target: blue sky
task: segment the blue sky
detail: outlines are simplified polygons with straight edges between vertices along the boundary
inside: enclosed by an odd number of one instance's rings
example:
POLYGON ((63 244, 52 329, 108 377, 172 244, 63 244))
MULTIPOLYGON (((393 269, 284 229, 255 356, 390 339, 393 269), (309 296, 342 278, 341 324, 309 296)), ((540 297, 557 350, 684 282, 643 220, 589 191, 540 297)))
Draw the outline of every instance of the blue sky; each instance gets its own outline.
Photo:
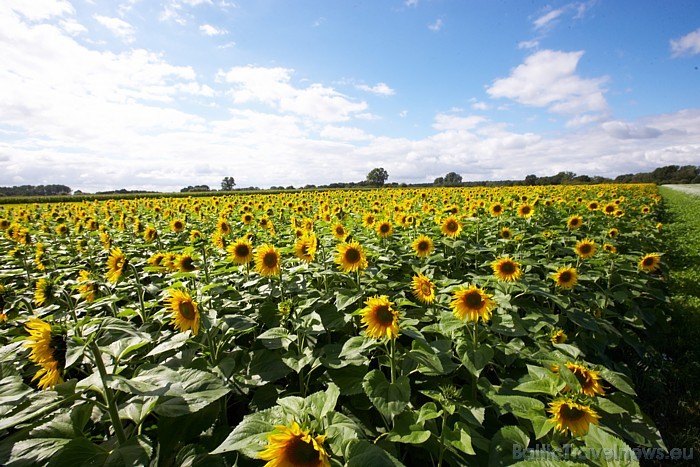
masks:
POLYGON ((385 167, 392 182, 427 183, 454 170, 466 180, 522 179, 529 174, 544 176, 566 170, 580 174, 614 176, 674 164, 700 164, 700 8, 695 0, 659 1, 596 0, 576 2, 429 0, 322 1, 144 0, 3 0, 0 8, 0 186, 59 183, 88 192, 121 188, 175 191, 189 185, 206 184, 216 189, 224 176, 234 176, 238 186, 304 185, 363 180, 372 167, 385 167))

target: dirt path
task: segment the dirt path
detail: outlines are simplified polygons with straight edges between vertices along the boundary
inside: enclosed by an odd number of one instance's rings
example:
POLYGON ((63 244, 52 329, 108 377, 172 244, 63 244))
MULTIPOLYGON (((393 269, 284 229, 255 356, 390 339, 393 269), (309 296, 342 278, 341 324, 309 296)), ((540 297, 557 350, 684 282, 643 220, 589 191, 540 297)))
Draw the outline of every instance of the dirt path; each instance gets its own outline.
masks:
POLYGON ((664 187, 680 191, 696 196, 700 196, 700 184, 669 184, 667 185, 661 185, 664 187))

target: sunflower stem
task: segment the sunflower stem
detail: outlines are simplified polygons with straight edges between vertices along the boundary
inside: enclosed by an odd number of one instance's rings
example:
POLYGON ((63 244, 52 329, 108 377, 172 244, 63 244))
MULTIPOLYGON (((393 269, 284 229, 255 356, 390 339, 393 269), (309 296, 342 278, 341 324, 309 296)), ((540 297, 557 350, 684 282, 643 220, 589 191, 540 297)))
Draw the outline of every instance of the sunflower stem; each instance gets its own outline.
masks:
POLYGON ((136 285, 138 300, 139 298, 140 316, 144 325, 146 322, 146 317, 144 301, 143 292, 143 288, 140 282, 136 268, 130 262, 129 265, 133 271, 136 285))
POLYGON ((202 257, 203 264, 203 268, 204 270, 206 283, 209 284, 210 280, 208 264, 206 251, 206 247, 203 242, 202 245, 201 249, 203 258, 202 257))
MULTIPOLYGON (((475 356, 478 346, 477 329, 478 323, 478 319, 474 323, 472 335, 473 343, 473 349, 475 356)), ((473 375, 472 395, 472 399, 476 402, 477 398, 477 387, 478 379, 477 375, 473 375)))
POLYGON ((442 422, 440 438, 439 443, 440 444, 439 449, 439 456, 438 460, 437 467, 441 467, 443 462, 445 447, 445 433, 447 416, 447 412, 443 409, 442 418, 442 422))
POLYGON ((97 344, 94 340, 89 345, 93 353, 103 386, 103 393, 105 401, 107 405, 109 415, 116 435, 118 439, 119 444, 122 445, 127 442, 127 438, 120 420, 112 389, 108 386, 107 381, 108 376, 103 362, 101 353, 97 344))
POLYGON ((390 368, 391 384, 395 384, 395 339, 391 338, 390 339, 390 368))

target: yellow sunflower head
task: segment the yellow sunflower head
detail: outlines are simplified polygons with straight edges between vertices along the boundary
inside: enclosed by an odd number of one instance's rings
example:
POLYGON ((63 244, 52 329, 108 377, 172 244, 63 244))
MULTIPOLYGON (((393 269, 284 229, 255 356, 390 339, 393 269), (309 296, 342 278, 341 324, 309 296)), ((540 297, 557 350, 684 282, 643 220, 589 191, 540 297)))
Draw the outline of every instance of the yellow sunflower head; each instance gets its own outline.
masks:
POLYGON ((128 260, 119 247, 116 247, 112 249, 107 261, 107 280, 112 283, 116 283, 126 271, 128 264, 128 260))
POLYGON ((489 210, 491 215, 495 217, 500 216, 505 212, 503 205, 499 203, 496 203, 491 205, 490 210, 489 210))
POLYGON ((659 269, 661 264, 661 255, 658 253, 650 253, 641 258, 638 264, 639 269, 651 272, 653 272, 659 269))
POLYGON ((599 371, 591 370, 582 365, 576 363, 568 362, 565 366, 574 374, 581 386, 581 393, 593 398, 597 395, 605 395, 604 389, 600 381, 599 371))
POLYGON ((353 242, 339 244, 337 248, 337 253, 335 259, 335 261, 344 272, 355 272, 361 269, 365 269, 368 265, 363 248, 357 241, 351 241, 353 242))
POLYGON ((444 219, 441 225, 441 231, 444 235, 449 237, 454 238, 458 237, 462 230, 462 226, 456 216, 451 215, 444 219))
POLYGON ((29 359, 40 367, 32 380, 39 380, 38 387, 44 389, 51 389, 58 383, 62 382, 61 374, 66 362, 66 338, 65 334, 55 329, 48 323, 38 318, 30 318, 25 325, 25 330, 29 333, 28 342, 24 346, 30 349, 29 359))
POLYGON ((502 239, 508 240, 512 238, 512 234, 511 229, 507 227, 502 227, 499 234, 502 239))
POLYGON ((423 303, 429 304, 433 303, 436 297, 435 286, 431 281, 431 280, 421 273, 412 277, 412 292, 415 298, 423 303))
POLYGON ((596 201, 592 201, 588 203, 587 208, 587 209, 591 211, 595 211, 599 209, 599 203, 596 201))
POLYGON ((257 248, 254 254, 256 271, 263 276, 267 277, 274 276, 279 276, 281 271, 280 262, 281 264, 281 256, 277 249, 272 244, 264 244, 257 248))
POLYGON ((178 232, 182 232, 185 228, 185 223, 186 222, 181 219, 174 219, 170 224, 171 227, 173 231, 178 232))
POLYGON ((227 247, 226 250, 232 262, 236 264, 247 264, 251 262, 253 258, 253 247, 249 240, 245 237, 243 237, 238 239, 227 247))
POLYGON ((548 411, 551 415, 550 422, 555 424, 556 430, 562 433, 568 432, 575 437, 587 434, 591 423, 598 425, 600 417, 594 409, 587 405, 580 404, 569 398, 560 398, 550 403, 548 411))
POLYGON ((603 250, 608 253, 615 254, 613 253, 617 253, 617 249, 614 245, 607 243, 606 242, 603 246, 603 250))
POLYGON ((608 236, 611 238, 617 238, 619 235, 619 230, 616 228, 610 228, 608 232, 608 236))
POLYGON ((170 289, 168 292, 170 296, 167 300, 169 306, 168 308, 171 313, 171 321, 174 325, 175 329, 184 332, 191 329, 193 335, 197 335, 200 327, 200 314, 198 310, 197 302, 193 300, 189 293, 185 291, 177 289, 170 289))
POLYGON ((434 245, 432 239, 426 235, 421 235, 413 241, 411 245, 416 255, 420 258, 424 258, 430 255, 430 254, 434 248, 434 245))
POLYGON ((568 340, 568 336, 567 335, 564 331, 560 329, 555 329, 552 333, 550 338, 553 345, 554 344, 560 344, 564 343, 568 340))
POLYGON ((492 315, 491 311, 495 306, 495 302, 491 299, 492 295, 486 293, 479 287, 472 285, 467 288, 460 289, 453 292, 453 298, 450 304, 454 315, 460 319, 464 320, 465 318, 469 321, 477 321, 481 318, 484 321, 488 321, 492 315))
POLYGON ((317 237, 312 233, 306 233, 296 239, 294 247, 295 256, 304 262, 309 263, 314 260, 317 249, 317 237))
POLYGON ((77 289, 83 299, 87 302, 92 302, 95 300, 96 292, 96 288, 95 284, 92 280, 90 272, 86 270, 80 270, 78 278, 78 284, 77 289))
POLYGON ((348 236, 348 232, 345 228, 340 222, 336 222, 332 227, 332 232, 334 237, 338 240, 343 241, 348 236))
POLYGON ((47 278, 41 278, 36 282, 34 296, 34 300, 37 305, 40 306, 51 303, 56 291, 56 286, 52 280, 47 278))
POLYGON ((511 282, 519 280, 523 274, 519 263, 507 257, 502 257, 495 260, 491 265, 495 276, 499 279, 507 282, 511 282))
POLYGON ((603 212, 607 215, 614 215, 617 210, 618 210, 618 206, 616 204, 612 203, 608 203, 602 208, 603 212))
POLYGON ((553 280, 554 279, 557 286, 564 289, 572 289, 576 285, 578 281, 578 277, 577 270, 569 266, 565 266, 559 268, 553 276, 553 280))
POLYGON ((231 228, 228 222, 224 219, 219 219, 217 223, 217 230, 223 235, 227 235, 231 232, 231 228))
POLYGON ((387 296, 382 295, 369 298, 365 302, 366 307, 361 312, 363 326, 366 326, 366 332, 367 336, 377 339, 381 339, 385 337, 392 339, 398 337, 399 331, 399 327, 398 322, 399 312, 392 308, 393 303, 389 301, 387 296))
POLYGON ((373 228, 376 221, 376 216, 372 213, 368 213, 363 216, 363 225, 364 227, 373 228))
POLYGON ((328 454, 324 446, 325 435, 312 436, 309 430, 303 430, 295 420, 290 426, 278 425, 272 432, 267 435, 267 447, 258 453, 258 458, 268 461, 264 467, 330 467, 330 462, 328 454))
POLYGON ((527 218, 531 217, 534 213, 534 207, 530 204, 525 203, 519 206, 517 210, 517 214, 518 216, 523 218, 527 218))
POLYGON ((583 217, 579 215, 574 215, 570 216, 567 222, 567 228, 572 229, 576 229, 580 228, 583 224, 583 217))
POLYGON ((156 229, 152 227, 147 227, 149 228, 146 228, 143 234, 143 237, 146 242, 151 242, 157 238, 157 231, 156 229))
POLYGON ((594 256, 597 251, 597 247, 596 243, 592 240, 588 239, 585 239, 577 242, 575 249, 576 254, 582 259, 588 259, 594 256))
POLYGON ((194 263, 194 258, 189 254, 182 254, 178 255, 174 263, 174 267, 180 272, 192 272, 198 269, 194 263))
POLYGON ((376 227, 376 231, 378 235, 382 238, 386 238, 392 235, 393 231, 393 227, 391 222, 387 221, 383 221, 379 223, 378 223, 376 227))

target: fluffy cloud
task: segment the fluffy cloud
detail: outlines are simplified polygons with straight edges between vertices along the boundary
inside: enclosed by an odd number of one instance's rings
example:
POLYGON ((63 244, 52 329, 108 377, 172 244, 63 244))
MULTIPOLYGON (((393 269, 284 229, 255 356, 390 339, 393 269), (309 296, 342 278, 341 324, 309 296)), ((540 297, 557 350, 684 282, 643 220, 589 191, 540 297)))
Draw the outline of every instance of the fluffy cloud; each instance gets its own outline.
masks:
POLYGON ((550 50, 542 50, 527 57, 524 63, 516 67, 508 77, 497 79, 486 91, 492 98, 508 98, 525 105, 546 108, 552 112, 575 117, 587 113, 601 113, 607 111, 607 103, 602 85, 607 81, 606 77, 591 79, 585 79, 576 74, 576 68, 584 51, 566 52, 550 50))
POLYGON ((99 15, 94 15, 95 20, 125 42, 130 43, 134 42, 135 38, 134 36, 135 32, 134 28, 130 24, 123 20, 118 18, 110 17, 99 15))
POLYGON ((280 67, 269 68, 250 66, 232 68, 227 71, 219 71, 216 78, 233 86, 227 92, 235 103, 243 103, 260 102, 268 105, 281 112, 288 112, 328 122, 349 120, 353 115, 366 110, 368 106, 365 102, 356 102, 332 88, 316 83, 312 84, 305 88, 297 88, 290 83, 294 70, 280 67))
POLYGON ((659 129, 647 126, 630 124, 625 122, 617 121, 610 121, 602 124, 603 130, 612 137, 620 139, 647 139, 659 137, 662 133, 659 129))
POLYGON ((700 27, 694 31, 689 33, 688 34, 677 39, 674 39, 670 41, 671 52, 673 57, 693 55, 700 54, 700 27))
POLYGON ((533 24, 536 29, 541 29, 547 27, 564 13, 564 9, 555 9, 557 10, 552 10, 546 13, 534 20, 533 24))
POLYGON ((434 32, 437 32, 441 30, 444 24, 442 19, 437 19, 436 21, 428 25, 428 29, 434 32))
POLYGON ((209 24, 202 24, 204 25, 200 25, 199 30, 204 34, 211 37, 214 36, 224 35, 228 34, 228 31, 224 29, 218 28, 209 24))
POLYGON ((374 86, 370 86, 362 84, 356 86, 356 88, 364 91, 379 95, 386 96, 390 96, 395 94, 395 90, 389 87, 386 83, 380 82, 374 86))

